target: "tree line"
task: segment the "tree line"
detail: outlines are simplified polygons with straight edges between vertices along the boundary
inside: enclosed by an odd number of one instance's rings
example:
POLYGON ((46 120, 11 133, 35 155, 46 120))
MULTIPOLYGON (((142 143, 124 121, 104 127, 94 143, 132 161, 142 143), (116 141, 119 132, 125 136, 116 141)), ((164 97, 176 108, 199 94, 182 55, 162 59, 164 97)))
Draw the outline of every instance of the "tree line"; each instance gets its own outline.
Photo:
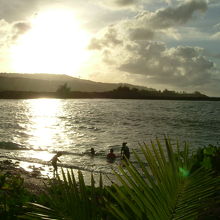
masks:
POLYGON ((60 85, 55 92, 35 92, 27 91, 29 92, 23 91, 0 91, 0 98, 5 99, 3 98, 16 99, 21 99, 44 98, 99 98, 122 99, 162 99, 167 100, 165 99, 172 100, 210 100, 219 101, 220 97, 210 97, 197 91, 190 93, 182 92, 178 92, 166 89, 162 91, 158 90, 149 90, 145 89, 131 88, 127 86, 120 86, 114 90, 102 92, 92 92, 72 91, 68 84, 64 83, 65 84, 60 85))

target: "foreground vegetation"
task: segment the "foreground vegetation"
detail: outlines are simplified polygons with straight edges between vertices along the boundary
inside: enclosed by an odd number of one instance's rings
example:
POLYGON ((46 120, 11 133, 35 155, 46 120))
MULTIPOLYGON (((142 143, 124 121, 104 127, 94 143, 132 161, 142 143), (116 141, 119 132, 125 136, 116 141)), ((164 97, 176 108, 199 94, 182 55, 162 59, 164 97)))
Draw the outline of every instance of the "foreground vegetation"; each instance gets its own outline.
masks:
POLYGON ((83 220, 92 219, 101 220, 121 219, 128 220, 132 219, 142 220, 147 219, 152 220, 185 219, 218 219, 219 214, 220 196, 220 147, 210 145, 199 149, 195 154, 190 153, 188 145, 180 146, 177 142, 174 146, 166 137, 163 144, 158 140, 152 141, 150 146, 146 145, 140 146, 142 154, 142 158, 134 151, 134 158, 139 162, 135 166, 128 161, 122 166, 118 167, 118 170, 113 171, 120 184, 113 183, 111 186, 103 186, 101 174, 99 183, 95 183, 92 173, 90 186, 86 186, 81 172, 79 171, 77 181, 72 170, 65 172, 62 169, 62 181, 59 177, 55 180, 51 180, 49 185, 45 187, 45 192, 39 195, 33 195, 29 193, 23 188, 22 181, 19 177, 1 175, 0 181, 0 216, 4 216, 4 219, 78 219, 83 220))

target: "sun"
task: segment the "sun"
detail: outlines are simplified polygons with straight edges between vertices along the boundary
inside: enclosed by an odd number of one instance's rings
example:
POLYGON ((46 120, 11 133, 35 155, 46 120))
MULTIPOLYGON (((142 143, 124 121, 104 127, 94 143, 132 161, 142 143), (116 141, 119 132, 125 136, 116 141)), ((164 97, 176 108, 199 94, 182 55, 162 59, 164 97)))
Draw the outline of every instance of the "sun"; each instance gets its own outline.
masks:
POLYGON ((31 20, 32 28, 25 34, 19 38, 16 44, 11 49, 12 67, 15 72, 30 73, 47 73, 68 74, 77 76, 81 67, 88 59, 90 55, 86 49, 89 42, 90 37, 88 33, 80 27, 80 23, 76 18, 72 10, 64 8, 54 8, 52 9, 48 9, 38 13, 31 20))

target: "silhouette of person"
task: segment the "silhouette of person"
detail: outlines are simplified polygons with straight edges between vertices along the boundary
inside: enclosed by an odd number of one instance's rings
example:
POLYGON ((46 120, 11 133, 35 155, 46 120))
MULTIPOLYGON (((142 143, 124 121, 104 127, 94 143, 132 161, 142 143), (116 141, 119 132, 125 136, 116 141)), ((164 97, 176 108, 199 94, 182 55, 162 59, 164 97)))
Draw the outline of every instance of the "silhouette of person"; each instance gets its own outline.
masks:
POLYGON ((121 158, 124 159, 125 159, 125 156, 128 160, 130 157, 130 153, 128 145, 127 147, 127 142, 123 142, 122 144, 121 153, 121 158))
POLYGON ((107 154, 107 158, 108 162, 112 162, 111 163, 115 161, 116 157, 115 153, 114 155, 114 150, 112 149, 109 150, 111 151, 107 154))
POLYGON ((90 150, 92 156, 96 155, 95 154, 95 152, 94 148, 91 148, 91 152, 90 150))
POLYGON ((53 157, 50 161, 51 162, 54 169, 53 171, 53 175, 55 178, 55 174, 58 174, 57 169, 57 161, 62 162, 57 158, 63 155, 62 154, 61 152, 56 152, 58 153, 54 156, 53 157))

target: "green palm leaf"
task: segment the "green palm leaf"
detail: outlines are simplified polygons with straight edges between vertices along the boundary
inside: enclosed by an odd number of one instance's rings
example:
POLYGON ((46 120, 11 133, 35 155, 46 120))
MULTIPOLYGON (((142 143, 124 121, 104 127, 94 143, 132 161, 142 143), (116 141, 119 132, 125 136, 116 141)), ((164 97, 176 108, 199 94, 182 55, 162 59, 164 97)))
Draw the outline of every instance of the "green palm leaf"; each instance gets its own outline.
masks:
POLYGON ((102 211, 100 206, 104 200, 97 199, 100 194, 100 189, 103 190, 102 185, 102 178, 100 174, 100 186, 96 189, 93 174, 91 174, 91 186, 89 187, 85 185, 84 179, 82 173, 78 170, 78 184, 72 170, 67 170, 66 175, 62 168, 62 181, 59 177, 55 180, 51 180, 51 186, 46 189, 45 196, 45 200, 48 207, 34 203, 31 204, 33 211, 32 213, 28 213, 28 216, 32 219, 68 219, 76 220, 80 219, 85 220, 89 219, 96 220, 101 219, 102 211))
POLYGON ((109 207, 113 215, 118 219, 141 219, 159 220, 182 219, 195 219, 199 211, 207 205, 207 201, 215 194, 216 188, 219 184, 219 178, 214 178, 211 171, 201 169, 192 173, 190 172, 193 162, 192 156, 189 153, 188 146, 186 143, 181 153, 179 143, 176 143, 176 149, 174 149, 169 139, 165 137, 165 146, 163 147, 158 139, 156 139, 156 143, 152 142, 150 147, 145 144, 141 147, 141 151, 145 159, 145 164, 134 151, 134 155, 139 164, 139 168, 137 168, 128 161, 124 164, 125 168, 119 167, 119 174, 115 172, 115 174, 122 186, 113 185, 116 192, 108 190, 111 195, 115 198, 115 203, 110 204, 109 207), (146 161, 148 166, 146 167, 146 161))

